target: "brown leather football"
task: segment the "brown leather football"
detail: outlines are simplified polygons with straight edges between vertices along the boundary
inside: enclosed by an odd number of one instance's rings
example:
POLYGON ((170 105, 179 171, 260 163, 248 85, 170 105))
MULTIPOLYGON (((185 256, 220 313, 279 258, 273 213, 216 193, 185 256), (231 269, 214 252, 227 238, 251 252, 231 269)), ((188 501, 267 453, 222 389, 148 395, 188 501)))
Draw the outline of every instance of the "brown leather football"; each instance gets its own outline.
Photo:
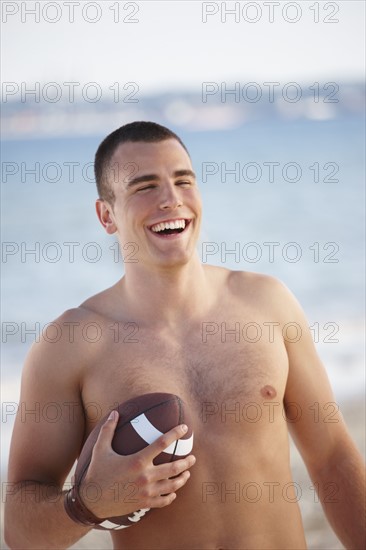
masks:
MULTIPOLYGON (((183 423, 188 426, 188 430, 182 438, 176 441, 156 457, 153 461, 155 465, 171 462, 186 457, 191 453, 193 445, 193 438, 192 421, 186 406, 179 396, 167 393, 149 393, 129 400, 119 405, 116 409, 120 415, 112 443, 113 450, 120 455, 128 455, 136 453, 155 441, 159 437, 173 428, 183 423)), ((109 412, 97 425, 90 434, 85 443, 79 457, 75 473, 75 484, 77 488, 85 476, 91 460, 92 452, 102 426, 108 417, 109 412)), ((100 525, 96 525, 95 529, 110 530, 123 529, 139 522, 151 509, 142 509, 128 515, 106 518, 100 525)))

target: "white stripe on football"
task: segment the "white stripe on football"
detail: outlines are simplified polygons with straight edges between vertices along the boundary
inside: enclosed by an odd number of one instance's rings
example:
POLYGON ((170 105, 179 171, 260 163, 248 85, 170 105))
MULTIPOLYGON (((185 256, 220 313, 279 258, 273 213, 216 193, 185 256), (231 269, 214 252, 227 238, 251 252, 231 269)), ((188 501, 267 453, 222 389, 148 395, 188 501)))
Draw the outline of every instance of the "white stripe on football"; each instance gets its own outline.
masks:
MULTIPOLYGON (((134 429, 138 434, 147 444, 151 444, 157 440, 163 433, 156 429, 153 425, 143 413, 135 418, 131 423, 131 424, 134 429)), ((181 440, 177 440, 167 447, 163 452, 170 454, 174 454, 179 456, 183 456, 188 454, 192 451, 193 445, 193 432, 189 439, 181 440)))

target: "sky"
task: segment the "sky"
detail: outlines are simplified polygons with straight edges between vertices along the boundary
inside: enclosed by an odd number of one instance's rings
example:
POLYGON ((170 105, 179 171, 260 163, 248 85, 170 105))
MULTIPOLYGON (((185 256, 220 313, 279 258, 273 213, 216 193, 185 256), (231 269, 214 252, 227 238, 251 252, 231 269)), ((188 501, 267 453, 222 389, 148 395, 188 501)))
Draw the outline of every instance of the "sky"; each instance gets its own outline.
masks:
POLYGON ((229 2, 163 1, 135 2, 70 0, 72 1, 45 2, 2 2, 2 81, 7 82, 25 82, 30 86, 35 82, 96 82, 105 87, 118 83, 136 82, 142 94, 189 90, 199 93, 203 82, 291 82, 363 80, 365 71, 364 45, 365 39, 364 20, 365 5, 363 1, 314 2, 301 0, 297 2, 229 2))

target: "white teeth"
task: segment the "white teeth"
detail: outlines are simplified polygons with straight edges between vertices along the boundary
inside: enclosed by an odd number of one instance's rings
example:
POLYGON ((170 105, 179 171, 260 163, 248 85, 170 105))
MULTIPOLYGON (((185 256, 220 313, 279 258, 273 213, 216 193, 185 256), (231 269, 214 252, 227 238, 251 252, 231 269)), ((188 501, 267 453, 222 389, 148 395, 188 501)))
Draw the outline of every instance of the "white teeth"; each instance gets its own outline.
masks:
POLYGON ((179 219, 181 220, 177 220, 168 222, 163 222, 153 225, 151 228, 152 231, 157 232, 163 231, 165 229, 177 229, 181 228, 184 229, 186 224, 185 220, 183 219, 179 219))

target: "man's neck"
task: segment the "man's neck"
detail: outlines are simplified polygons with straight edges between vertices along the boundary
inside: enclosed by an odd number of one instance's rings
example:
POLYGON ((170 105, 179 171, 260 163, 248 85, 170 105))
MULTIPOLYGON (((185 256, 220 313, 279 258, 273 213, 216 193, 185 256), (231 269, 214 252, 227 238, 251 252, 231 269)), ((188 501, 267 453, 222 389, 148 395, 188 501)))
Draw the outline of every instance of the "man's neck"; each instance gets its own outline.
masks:
POLYGON ((174 268, 162 268, 154 270, 148 269, 143 266, 128 266, 125 277, 120 281, 120 288, 123 294, 123 301, 129 311, 134 313, 137 317, 152 323, 156 326, 175 327, 184 323, 189 319, 193 319, 209 308, 212 299, 210 295, 207 277, 207 272, 196 254, 187 264, 174 268))

